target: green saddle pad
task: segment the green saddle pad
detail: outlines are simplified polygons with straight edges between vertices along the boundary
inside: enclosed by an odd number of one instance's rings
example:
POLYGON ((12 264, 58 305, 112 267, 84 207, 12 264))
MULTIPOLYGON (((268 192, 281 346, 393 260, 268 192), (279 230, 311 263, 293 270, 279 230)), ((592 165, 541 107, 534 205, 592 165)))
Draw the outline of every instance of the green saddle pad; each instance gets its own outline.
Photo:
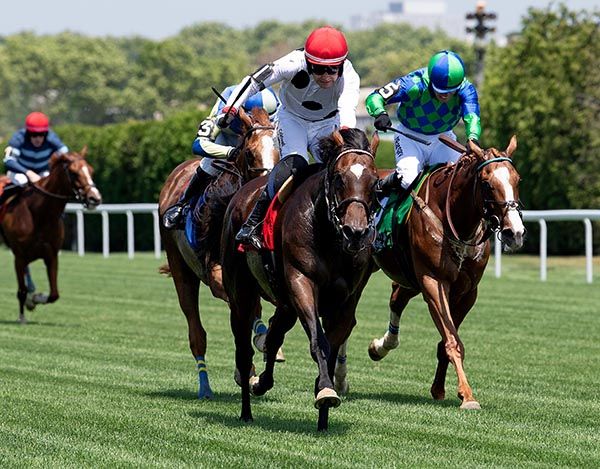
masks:
MULTIPOLYGON (((386 204, 380 217, 377 226, 379 245, 383 248, 391 248, 393 244, 393 240, 392 233, 395 226, 399 226, 406 222, 408 215, 413 204, 413 197, 407 196, 407 192, 402 192, 403 197, 401 199, 398 193, 394 192, 390 195, 386 204)), ((411 189, 417 193, 429 175, 441 165, 436 165, 431 167, 427 167, 418 178, 417 183, 412 185, 411 189)))

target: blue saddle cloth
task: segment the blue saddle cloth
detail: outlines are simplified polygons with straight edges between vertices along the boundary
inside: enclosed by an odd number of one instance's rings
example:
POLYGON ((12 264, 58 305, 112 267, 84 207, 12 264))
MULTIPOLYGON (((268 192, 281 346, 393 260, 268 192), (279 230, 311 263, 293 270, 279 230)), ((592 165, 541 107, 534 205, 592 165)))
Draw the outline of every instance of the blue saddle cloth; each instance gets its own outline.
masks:
POLYGON ((201 246, 200 241, 197 235, 197 226, 196 214, 200 213, 205 203, 205 199, 204 195, 194 197, 190 202, 186 212, 185 235, 188 242, 194 251, 199 251, 201 246))

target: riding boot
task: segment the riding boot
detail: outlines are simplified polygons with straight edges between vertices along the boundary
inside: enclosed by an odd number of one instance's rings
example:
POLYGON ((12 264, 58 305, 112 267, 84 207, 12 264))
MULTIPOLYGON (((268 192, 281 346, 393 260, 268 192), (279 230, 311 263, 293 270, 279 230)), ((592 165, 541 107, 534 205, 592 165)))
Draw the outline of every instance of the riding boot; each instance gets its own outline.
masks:
POLYGON ((188 184, 188 186, 177 202, 167 209, 163 215, 163 227, 168 230, 177 229, 182 229, 184 225, 184 219, 183 215, 187 204, 193 196, 197 194, 201 189, 205 178, 203 177, 205 173, 199 166, 188 184))
POLYGON ((256 228, 265 216, 271 201, 271 200, 266 185, 257 200, 254 207, 239 231, 236 235, 235 240, 240 243, 254 246, 259 251, 262 247, 262 241, 260 233, 256 228))
POLYGON ((376 189, 379 200, 389 196, 393 191, 397 191, 402 189, 401 182, 403 177, 395 171, 393 171, 382 179, 379 180, 376 189))

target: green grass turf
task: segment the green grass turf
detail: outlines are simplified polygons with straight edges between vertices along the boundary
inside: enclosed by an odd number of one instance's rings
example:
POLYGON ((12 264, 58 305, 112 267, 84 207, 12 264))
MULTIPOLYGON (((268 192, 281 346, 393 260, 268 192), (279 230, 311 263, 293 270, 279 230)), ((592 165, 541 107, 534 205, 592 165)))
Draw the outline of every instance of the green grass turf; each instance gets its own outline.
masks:
MULTIPOLYGON (((401 346, 380 362, 371 362, 366 353, 369 340, 384 333, 388 320, 389 281, 380 273, 374 274, 359 304, 358 323, 350 340, 348 354, 350 393, 339 408, 330 410, 329 433, 317 434, 312 389, 317 370, 309 355, 307 339, 299 324, 288 334, 284 347, 288 362, 275 366, 275 387, 264 397, 252 398, 254 423, 240 423, 240 393, 233 380, 233 344, 226 305, 201 292, 202 319, 208 333, 207 363, 215 400, 198 402, 195 363, 188 346, 187 325, 177 303, 172 280, 156 273, 160 262, 148 254, 137 254, 133 261, 122 255, 79 257, 66 251, 60 255, 59 283, 61 298, 28 314, 29 325, 19 326, 12 254, 0 248, 0 467, 460 467, 600 467, 600 265, 595 258, 595 284, 586 284, 584 259, 549 259, 548 282, 540 283, 538 258, 504 255, 502 279, 493 278, 493 260, 483 281, 478 301, 460 329, 466 349, 466 371, 482 411, 461 411, 456 393, 456 373, 449 368, 445 402, 434 402, 428 393, 435 367, 435 347, 440 338, 420 297, 411 302, 401 322, 401 346)), ((37 285, 47 292, 43 264, 36 262, 32 269, 37 285)), ((260 371, 262 359, 254 357, 260 371)))

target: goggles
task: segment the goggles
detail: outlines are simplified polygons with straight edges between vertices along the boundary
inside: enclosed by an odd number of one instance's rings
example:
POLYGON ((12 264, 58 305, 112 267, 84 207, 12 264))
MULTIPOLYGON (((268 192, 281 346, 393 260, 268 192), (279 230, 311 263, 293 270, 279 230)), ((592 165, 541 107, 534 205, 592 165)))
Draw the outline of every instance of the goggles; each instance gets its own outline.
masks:
POLYGON ((312 73, 316 75, 325 75, 323 74, 333 75, 338 74, 340 70, 340 66, 331 66, 323 65, 311 64, 312 73))

